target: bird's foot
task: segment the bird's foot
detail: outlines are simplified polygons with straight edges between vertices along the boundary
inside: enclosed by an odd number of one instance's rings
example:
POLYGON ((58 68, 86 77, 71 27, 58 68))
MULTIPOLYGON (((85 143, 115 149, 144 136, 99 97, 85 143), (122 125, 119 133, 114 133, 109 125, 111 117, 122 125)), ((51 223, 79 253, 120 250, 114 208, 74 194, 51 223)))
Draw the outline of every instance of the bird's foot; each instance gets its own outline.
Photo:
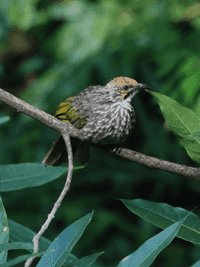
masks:
POLYGON ((112 152, 116 154, 116 153, 120 153, 122 148, 120 147, 115 147, 112 152))

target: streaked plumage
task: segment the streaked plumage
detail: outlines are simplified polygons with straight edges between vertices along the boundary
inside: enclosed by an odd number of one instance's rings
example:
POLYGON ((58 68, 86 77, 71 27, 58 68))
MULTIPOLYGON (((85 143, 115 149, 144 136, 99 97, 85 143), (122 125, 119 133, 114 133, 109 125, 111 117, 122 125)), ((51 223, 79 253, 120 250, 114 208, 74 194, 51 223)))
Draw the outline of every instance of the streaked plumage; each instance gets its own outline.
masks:
MULTIPOLYGON (((80 159, 83 164, 88 161, 88 144, 102 145, 113 144, 118 146, 124 142, 132 130, 136 120, 135 112, 133 107, 131 104, 131 100, 140 89, 149 88, 147 85, 138 83, 137 81, 127 77, 116 77, 104 86, 96 85, 98 86, 90 86, 74 96, 69 97, 59 105, 54 116, 63 121, 67 121, 74 125, 76 128, 80 129, 80 133, 86 142, 81 142, 77 139, 72 138, 73 152, 76 158, 80 159)), ((63 140, 61 136, 59 136, 45 157, 42 162, 45 165, 52 165, 57 166, 67 161, 67 155, 63 140)))

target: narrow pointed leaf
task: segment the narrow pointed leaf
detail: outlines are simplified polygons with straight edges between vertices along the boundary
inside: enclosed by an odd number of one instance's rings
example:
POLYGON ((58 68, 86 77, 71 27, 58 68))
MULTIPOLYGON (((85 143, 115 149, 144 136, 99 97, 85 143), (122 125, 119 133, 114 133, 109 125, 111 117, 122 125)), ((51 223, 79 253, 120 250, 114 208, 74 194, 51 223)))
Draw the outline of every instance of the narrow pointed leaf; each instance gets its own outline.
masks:
POLYGON ((29 250, 33 250, 34 246, 33 248, 33 243, 29 243, 17 242, 12 242, 14 243, 2 244, 0 246, 0 251, 4 250, 8 251, 9 250, 13 250, 18 249, 16 250, 22 249, 29 250))
POLYGON ((7 219, 7 215, 4 208, 3 202, 1 196, 0 199, 0 244, 3 248, 3 249, 0 250, 0 265, 6 262, 7 260, 7 252, 8 251, 4 250, 4 246, 6 246, 8 244, 9 238, 9 229, 7 219))
POLYGON ((97 260, 99 256, 100 256, 105 252, 99 252, 101 253, 96 253, 92 255, 88 256, 85 257, 80 259, 80 263, 79 263, 78 267, 88 267, 92 266, 93 263, 97 260))
MULTIPOLYGON (((33 238, 36 234, 37 233, 33 231, 24 226, 9 219, 8 220, 9 229, 10 235, 10 240, 13 242, 18 242, 31 243, 33 239, 33 238)), ((43 252, 46 251, 52 242, 46 238, 42 236, 40 239, 39 252, 43 252)), ((72 254, 71 253, 68 257, 68 261, 71 263, 66 266, 69 267, 73 267, 77 265, 78 262, 79 264, 79 259, 75 256, 72 254)), ((33 250, 26 247, 26 250, 32 253, 33 251, 33 250)))
POLYGON ((126 257, 119 263, 117 267, 146 267, 150 266, 157 256, 165 247, 169 245, 176 236, 180 228, 182 223, 184 222, 185 218, 183 218, 178 222, 173 224, 160 233, 156 235, 148 240, 136 251, 130 255, 126 257))
POLYGON ((51 166, 45 167, 40 163, 24 163, 26 164, 22 164, 4 165, 6 166, 1 165, 0 168, 0 190, 1 192, 17 190, 26 188, 30 187, 39 186, 47 183, 59 178, 61 175, 67 171, 67 169, 62 167, 53 167, 51 166))
POLYGON ((93 213, 91 213, 78 220, 74 223, 68 227, 56 238, 54 240, 50 246, 49 245, 48 252, 49 250, 54 251, 50 254, 45 254, 41 259, 37 266, 38 267, 47 267, 51 265, 51 267, 59 267, 63 265, 64 264, 73 248, 80 238, 85 230, 85 229, 90 222, 92 217, 93 213))
MULTIPOLYGON (((26 260, 32 257, 36 257, 41 256, 44 254, 44 252, 39 252, 41 253, 35 253, 27 255, 23 255, 16 258, 5 263, 0 266, 2 267, 6 267, 15 266, 17 264, 21 263, 21 262, 25 263, 26 260)), ((52 251, 46 251, 45 253, 52 253, 52 251)), ((24 266, 24 265, 25 264, 21 265, 24 266)))
MULTIPOLYGON (((170 225, 178 221, 187 215, 190 212, 180 207, 174 207, 164 203, 158 203, 150 201, 139 199, 132 200, 120 199, 130 211, 144 219, 159 227, 163 229, 167 228, 170 225)), ((185 240, 193 243, 200 244, 200 217, 191 212, 187 218, 184 222, 177 236, 185 240)))

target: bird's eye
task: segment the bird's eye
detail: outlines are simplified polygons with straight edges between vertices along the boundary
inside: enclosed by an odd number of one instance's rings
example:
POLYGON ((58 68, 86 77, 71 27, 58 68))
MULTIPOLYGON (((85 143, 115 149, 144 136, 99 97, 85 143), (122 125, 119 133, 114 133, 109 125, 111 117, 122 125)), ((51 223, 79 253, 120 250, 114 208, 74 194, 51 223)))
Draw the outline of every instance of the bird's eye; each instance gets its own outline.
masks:
POLYGON ((123 88, 124 90, 128 90, 129 88, 129 86, 128 85, 124 85, 123 88))

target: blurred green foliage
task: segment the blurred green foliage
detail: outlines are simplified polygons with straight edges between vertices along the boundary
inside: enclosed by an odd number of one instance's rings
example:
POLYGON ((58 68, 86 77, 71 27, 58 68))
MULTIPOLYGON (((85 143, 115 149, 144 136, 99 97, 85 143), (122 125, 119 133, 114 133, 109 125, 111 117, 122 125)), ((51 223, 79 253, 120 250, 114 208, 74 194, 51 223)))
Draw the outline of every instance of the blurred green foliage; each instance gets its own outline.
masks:
MULTIPOLYGON (((0 0, 0 87, 52 115, 61 101, 70 96, 78 93, 89 85, 104 84, 116 76, 128 76, 151 86, 153 90, 167 95, 200 115, 199 73, 200 69, 200 31, 199 2, 194 0, 186 1, 178 1, 96 0, 59 1, 41 0, 0 0)), ((94 209, 94 217, 85 234, 73 251, 76 256, 83 257, 102 250, 106 252, 98 260, 98 267, 116 266, 121 259, 135 250, 147 239, 156 234, 157 228, 131 214, 116 198, 139 198, 166 203, 190 209, 197 205, 196 213, 199 214, 199 183, 186 178, 152 169, 107 154, 91 146, 90 162, 87 167, 74 173, 71 189, 47 232, 45 236, 52 240, 67 226, 94 209)), ((167 129, 157 103, 149 94, 142 92, 134 98, 133 102, 137 115, 137 123, 134 131, 125 144, 125 146, 146 154, 171 161, 192 166, 197 166, 187 155, 176 136, 167 129)), ((1 126, 0 135, 0 159, 1 165, 30 162, 40 162, 58 133, 27 116, 16 111, 2 103, 0 111, 10 115, 10 121, 1 126)), ((49 213, 63 186, 65 177, 40 187, 1 194, 9 218, 37 232, 49 213)), ((189 266, 199 258, 199 251, 190 244, 177 239, 159 255, 152 266, 189 266)))

